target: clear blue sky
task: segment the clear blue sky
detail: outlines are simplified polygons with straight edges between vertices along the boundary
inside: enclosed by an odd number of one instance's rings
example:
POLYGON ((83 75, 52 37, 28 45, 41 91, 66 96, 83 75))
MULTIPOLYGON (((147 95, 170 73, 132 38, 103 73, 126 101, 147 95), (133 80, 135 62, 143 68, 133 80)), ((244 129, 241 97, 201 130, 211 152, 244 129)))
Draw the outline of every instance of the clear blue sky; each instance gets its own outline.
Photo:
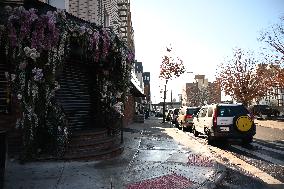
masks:
MULTIPOLYGON (((209 81, 213 81, 215 77, 215 71, 218 65, 227 57, 232 55, 232 48, 239 47, 248 50, 259 52, 266 44, 257 40, 261 31, 278 22, 280 17, 284 16, 284 0, 131 0, 132 23, 134 28, 136 55, 137 60, 143 62, 144 71, 151 72, 151 93, 153 102, 162 101, 159 86, 163 86, 164 83, 158 78, 160 65, 167 45, 171 44, 175 51, 175 55, 180 57, 183 60, 188 72, 194 72, 191 74, 186 74, 169 82, 168 86, 168 90, 173 90, 173 95, 175 99, 181 93, 183 85, 187 82, 192 82, 194 74, 205 74, 209 81)), ((169 101, 169 95, 167 100, 169 101)))

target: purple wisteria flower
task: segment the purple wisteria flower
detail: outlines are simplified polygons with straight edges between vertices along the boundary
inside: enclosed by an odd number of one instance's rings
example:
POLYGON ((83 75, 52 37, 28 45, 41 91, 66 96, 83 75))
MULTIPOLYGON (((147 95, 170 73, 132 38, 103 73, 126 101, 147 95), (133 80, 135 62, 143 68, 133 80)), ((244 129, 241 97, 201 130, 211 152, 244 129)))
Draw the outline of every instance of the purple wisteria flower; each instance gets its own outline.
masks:
POLYGON ((133 52, 128 52, 127 57, 127 61, 131 63, 134 61, 135 56, 133 52))
POLYGON ((40 52, 43 48, 44 50, 48 50, 50 49, 58 43, 59 37, 59 30, 56 26, 56 17, 54 12, 48 11, 45 15, 41 15, 36 21, 35 24, 35 28, 32 34, 32 40, 31 38, 32 48, 37 48, 40 52))
POLYGON ((36 74, 34 76, 34 80, 37 81, 41 81, 43 77, 42 69, 38 68, 34 68, 32 71, 33 74, 36 74))
POLYGON ((103 44, 103 58, 105 58, 108 54, 110 46, 110 38, 108 32, 105 28, 102 29, 103 35, 102 34, 103 44))

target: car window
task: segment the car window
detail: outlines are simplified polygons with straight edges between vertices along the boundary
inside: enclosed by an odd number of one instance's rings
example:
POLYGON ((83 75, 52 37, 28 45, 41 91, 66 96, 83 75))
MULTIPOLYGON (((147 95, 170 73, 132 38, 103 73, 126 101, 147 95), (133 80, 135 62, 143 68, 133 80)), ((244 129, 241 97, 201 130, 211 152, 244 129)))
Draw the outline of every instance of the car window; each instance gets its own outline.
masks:
POLYGON ((207 112, 207 108, 206 107, 203 111, 202 115, 200 116, 202 117, 206 117, 207 112))
POLYGON ((199 113, 200 108, 188 108, 186 114, 191 115, 197 115, 198 111, 199 113))
POLYGON ((198 113, 198 117, 201 117, 203 112, 204 108, 201 108, 199 112, 198 113))
POLYGON ((219 106, 218 109, 218 117, 233 117, 237 115, 244 114, 249 114, 249 111, 243 106, 219 106))
POLYGON ((208 117, 212 117, 213 113, 213 107, 209 107, 208 112, 208 117))
POLYGON ((179 109, 175 109, 174 111, 174 115, 175 113, 176 115, 179 113, 179 109))

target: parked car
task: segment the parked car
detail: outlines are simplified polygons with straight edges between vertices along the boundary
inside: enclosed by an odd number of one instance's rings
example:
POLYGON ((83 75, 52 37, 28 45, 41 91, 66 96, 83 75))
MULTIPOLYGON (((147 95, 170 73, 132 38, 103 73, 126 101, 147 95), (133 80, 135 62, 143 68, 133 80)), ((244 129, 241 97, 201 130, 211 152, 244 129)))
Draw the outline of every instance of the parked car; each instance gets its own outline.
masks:
POLYGON ((166 121, 171 121, 172 120, 173 110, 175 109, 169 109, 167 114, 166 117, 166 121))
POLYGON ((242 144, 247 144, 251 143, 256 132, 256 128, 253 120, 253 116, 250 113, 246 107, 241 104, 215 104, 211 105, 203 106, 200 110, 197 116, 194 118, 193 123, 194 123, 193 130, 194 135, 197 136, 201 133, 208 136, 208 144, 212 144, 215 140, 224 139, 226 140, 231 139, 239 139, 244 143, 242 144))
POLYGON ((157 109, 155 113, 155 117, 163 117, 163 114, 160 109, 157 109))
POLYGON ((180 128, 185 131, 190 131, 191 133, 193 124, 193 119, 197 114, 200 109, 199 107, 188 107, 184 106, 186 107, 181 107, 176 120, 176 127, 180 128))
POLYGON ((169 109, 168 113, 166 117, 166 121, 169 121, 173 124, 175 124, 176 120, 179 110, 179 108, 172 108, 174 109, 169 109))
POLYGON ((254 105, 249 107, 250 112, 255 116, 262 118, 262 115, 267 115, 268 117, 275 116, 279 116, 280 112, 280 111, 271 107, 267 105, 254 105))
POLYGON ((172 118, 171 122, 172 120, 172 124, 176 124, 177 122, 177 118, 179 114, 180 109, 179 108, 175 108, 173 111, 172 118))

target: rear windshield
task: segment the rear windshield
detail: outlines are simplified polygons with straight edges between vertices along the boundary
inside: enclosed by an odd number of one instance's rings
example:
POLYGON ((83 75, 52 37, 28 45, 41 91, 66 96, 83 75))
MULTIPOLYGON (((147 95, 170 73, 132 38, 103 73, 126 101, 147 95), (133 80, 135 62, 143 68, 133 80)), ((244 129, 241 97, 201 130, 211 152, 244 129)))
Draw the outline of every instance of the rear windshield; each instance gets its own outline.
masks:
POLYGON ((180 109, 175 109, 174 112, 176 114, 178 114, 179 110, 180 109))
POLYGON ((249 111, 243 106, 219 106, 218 109, 218 117, 233 117, 237 115, 244 114, 249 114, 249 111))
POLYGON ((200 108, 188 108, 186 114, 189 115, 197 115, 198 111, 199 113, 200 108))

